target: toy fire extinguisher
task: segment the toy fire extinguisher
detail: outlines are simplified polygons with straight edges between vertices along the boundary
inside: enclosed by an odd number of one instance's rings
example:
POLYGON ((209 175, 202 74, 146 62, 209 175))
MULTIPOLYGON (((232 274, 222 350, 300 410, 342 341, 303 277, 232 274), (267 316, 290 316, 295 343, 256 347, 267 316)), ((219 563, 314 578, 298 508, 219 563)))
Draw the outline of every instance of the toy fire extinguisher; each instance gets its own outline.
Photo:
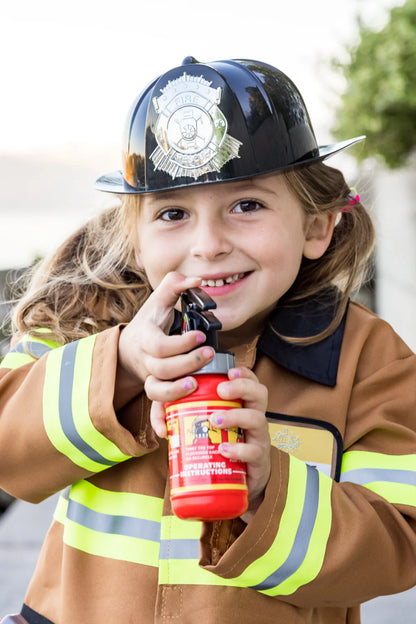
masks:
POLYGON ((241 400, 225 401, 217 395, 217 385, 228 378, 228 370, 236 365, 233 353, 217 351, 217 330, 221 329, 221 324, 211 311, 216 308, 215 302, 199 287, 182 292, 183 333, 195 329, 202 330, 206 335, 206 344, 214 347, 215 355, 211 362, 193 374, 198 382, 198 387, 193 393, 182 399, 165 404, 169 449, 169 463, 172 509, 179 518, 213 521, 238 517, 246 511, 248 504, 248 494, 246 480, 246 466, 242 461, 226 459, 219 451, 219 445, 223 442, 243 443, 243 434, 239 428, 221 429, 213 427, 210 422, 210 416, 213 412, 242 407, 241 400))

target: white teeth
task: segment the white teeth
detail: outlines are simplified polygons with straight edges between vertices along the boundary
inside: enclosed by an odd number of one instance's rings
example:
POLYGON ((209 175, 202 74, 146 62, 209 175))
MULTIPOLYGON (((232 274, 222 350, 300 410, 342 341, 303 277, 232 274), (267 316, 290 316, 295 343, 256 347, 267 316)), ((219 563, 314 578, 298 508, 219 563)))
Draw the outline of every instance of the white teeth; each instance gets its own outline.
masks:
POLYGON ((202 287, 206 286, 211 287, 219 287, 224 286, 225 283, 230 284, 235 282, 243 278, 245 274, 246 273, 241 273, 239 274, 235 274, 224 279, 212 280, 213 279, 206 280, 202 279, 201 284, 202 287))

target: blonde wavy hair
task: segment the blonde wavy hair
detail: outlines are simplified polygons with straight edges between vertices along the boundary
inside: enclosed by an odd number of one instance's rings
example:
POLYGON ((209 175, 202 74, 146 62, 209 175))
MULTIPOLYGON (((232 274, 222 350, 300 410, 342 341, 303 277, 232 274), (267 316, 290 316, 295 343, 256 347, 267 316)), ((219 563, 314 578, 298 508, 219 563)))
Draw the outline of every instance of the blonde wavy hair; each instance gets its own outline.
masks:
POLYGON ((12 311, 12 329, 18 336, 27 333, 34 336, 39 328, 51 329, 51 338, 64 344, 101 331, 117 324, 129 322, 150 294, 151 289, 145 275, 139 268, 135 260, 134 243, 136 225, 135 216, 129 205, 132 200, 128 200, 122 206, 116 205, 90 220, 64 241, 52 256, 43 260, 27 271, 16 285, 19 301, 12 311))
MULTIPOLYGON (((134 257, 136 221, 140 204, 140 195, 126 195, 121 198, 121 205, 111 208, 89 221, 62 244, 52 256, 35 266, 25 277, 25 291, 12 312, 13 331, 19 335, 26 333, 34 335, 40 327, 50 329, 54 338, 63 344, 103 330, 116 324, 129 322, 152 291, 146 277, 138 266, 134 257)), ((368 262, 374 244, 374 231, 370 216, 359 201, 343 214, 341 221, 335 228, 331 243, 323 256, 316 260, 303 259, 297 279, 283 299, 288 302, 317 295, 331 286, 337 286, 338 302, 335 317, 327 329, 319 335, 303 339, 285 337, 293 342, 317 342, 333 332, 342 318, 351 292, 359 287, 366 275, 368 262)), ((349 205, 350 189, 340 171, 319 162, 281 172, 289 187, 301 203, 306 214, 318 214, 336 212, 349 205)))

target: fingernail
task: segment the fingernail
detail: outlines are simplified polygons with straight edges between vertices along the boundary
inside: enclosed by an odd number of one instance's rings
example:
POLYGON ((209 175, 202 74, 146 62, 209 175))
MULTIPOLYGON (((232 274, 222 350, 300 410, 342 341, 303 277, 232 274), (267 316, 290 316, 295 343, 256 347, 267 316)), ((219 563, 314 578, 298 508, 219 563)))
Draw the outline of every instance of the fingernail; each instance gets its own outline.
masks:
POLYGON ((201 344, 205 342, 206 338, 207 337, 203 334, 198 334, 197 339, 198 344, 201 344))
POLYGON ((233 378, 238 378, 240 375, 240 373, 238 369, 230 369, 229 372, 233 378))
POLYGON ((221 391, 221 393, 226 395, 229 394, 230 388, 230 384, 227 382, 221 382, 217 387, 217 389, 221 391))
POLYGON ((223 415, 222 417, 220 413, 216 414, 214 413, 210 415, 210 422, 215 425, 220 425, 222 424, 224 420, 223 415))
POLYGON ((223 443, 219 445, 219 448, 220 452, 228 454, 229 452, 229 444, 225 443, 223 443))
POLYGON ((208 347, 203 350, 203 354, 205 358, 212 358, 214 355, 214 351, 212 348, 208 348, 208 347))
POLYGON ((188 378, 184 380, 183 386, 185 390, 190 390, 195 388, 196 386, 196 384, 193 378, 188 378))

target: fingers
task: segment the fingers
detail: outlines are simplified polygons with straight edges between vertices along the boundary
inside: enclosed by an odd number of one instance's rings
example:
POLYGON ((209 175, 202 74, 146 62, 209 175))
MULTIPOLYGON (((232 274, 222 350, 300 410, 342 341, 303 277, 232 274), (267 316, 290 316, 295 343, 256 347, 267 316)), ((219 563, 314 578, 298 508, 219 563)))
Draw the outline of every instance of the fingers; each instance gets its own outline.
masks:
POLYGON ((173 309, 177 302, 181 292, 189 288, 197 286, 201 282, 200 278, 186 277, 178 273, 169 273, 150 296, 132 320, 121 332, 118 351, 118 366, 119 376, 127 380, 125 384, 143 383, 148 375, 160 376, 165 379, 180 377, 200 368, 212 358, 213 354, 212 350, 204 353, 198 349, 193 354, 178 360, 174 359, 191 351, 203 344, 206 338, 202 332, 195 331, 187 332, 182 335, 168 335, 172 322, 174 313, 173 309))
POLYGON ((166 331, 170 325, 172 311, 178 300, 181 293, 186 290, 200 285, 201 281, 200 277, 186 277, 179 273, 175 272, 171 272, 167 274, 142 307, 140 311, 141 316, 148 314, 151 321, 166 331))
POLYGON ((245 367, 229 370, 229 381, 219 384, 217 391, 222 398, 230 400, 239 398, 243 399, 244 407, 223 411, 214 412, 210 417, 211 423, 216 427, 222 429, 236 427, 241 428, 244 432, 244 443, 229 443, 221 444, 219 448, 222 455, 230 459, 245 462, 247 466, 247 480, 250 504, 256 499, 260 504, 264 490, 269 479, 271 467, 270 460, 270 438, 267 420, 265 414, 267 407, 267 389, 258 380, 254 373, 245 367))
POLYGON ((166 358, 174 356, 180 353, 184 353, 203 345, 206 339, 206 335, 197 330, 193 330, 180 335, 167 335, 150 324, 144 328, 141 343, 142 350, 155 358, 166 358))
POLYGON ((214 350, 210 347, 206 347, 194 350, 187 353, 183 353, 170 357, 156 357, 152 354, 143 354, 144 363, 148 374, 162 381, 176 379, 187 375, 200 369, 212 360, 214 356, 214 350))
POLYGON ((224 443, 219 446, 220 453, 225 457, 231 460, 243 461, 246 465, 250 507, 257 507, 261 502, 264 490, 269 480, 271 468, 270 451, 270 439, 266 417, 264 413, 256 410, 243 409, 234 409, 224 412, 213 413, 210 418, 212 424, 221 429, 226 428, 239 427, 244 430, 245 441, 241 443, 224 443))
POLYGON ((229 381, 220 383, 216 389, 220 397, 227 400, 242 399, 246 408, 256 410, 263 412, 267 411, 268 394, 267 388, 262 384, 260 384, 255 374, 249 369, 245 367, 232 368, 228 373, 229 381))
POLYGON ((210 416, 210 420, 213 426, 222 429, 229 429, 234 427, 238 427, 244 431, 245 437, 245 443, 228 443, 221 445, 221 451, 225 456, 240 460, 247 463, 259 465, 264 461, 264 455, 269 453, 270 449, 270 439, 267 421, 264 412, 244 408, 240 409, 233 409, 222 412, 215 412, 210 416))
POLYGON ((197 387, 197 381, 192 377, 187 377, 173 381, 162 381, 159 379, 149 375, 145 383, 145 391, 149 399, 155 402, 163 403, 178 400, 192 393, 197 387))

